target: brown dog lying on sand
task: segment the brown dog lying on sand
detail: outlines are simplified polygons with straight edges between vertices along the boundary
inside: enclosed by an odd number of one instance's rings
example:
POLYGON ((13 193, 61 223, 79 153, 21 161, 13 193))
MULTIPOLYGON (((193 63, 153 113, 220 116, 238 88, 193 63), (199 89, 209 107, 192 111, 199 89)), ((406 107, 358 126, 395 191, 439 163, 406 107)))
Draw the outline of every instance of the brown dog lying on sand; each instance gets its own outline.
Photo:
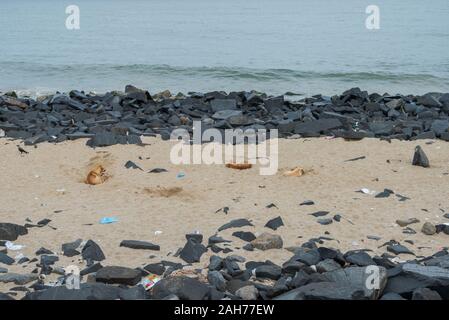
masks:
POLYGON ((107 178, 105 174, 106 170, 100 164, 88 173, 85 183, 92 185, 96 185, 101 184, 105 182, 107 178))
POLYGON ((246 163, 228 163, 227 162, 226 167, 229 168, 240 170, 243 170, 248 169, 252 167, 252 164, 246 163))

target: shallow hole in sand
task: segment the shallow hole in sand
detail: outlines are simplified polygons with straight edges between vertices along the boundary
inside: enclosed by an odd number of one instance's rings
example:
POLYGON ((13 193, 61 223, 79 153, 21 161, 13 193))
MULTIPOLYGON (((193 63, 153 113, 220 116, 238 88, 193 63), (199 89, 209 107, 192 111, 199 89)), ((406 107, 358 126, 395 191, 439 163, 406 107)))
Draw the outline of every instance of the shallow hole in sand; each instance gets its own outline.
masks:
POLYGON ((144 192, 150 195, 160 197, 169 197, 183 193, 183 188, 181 187, 168 187, 170 188, 163 187, 159 187, 159 186, 155 188, 149 188, 151 187, 144 188, 144 192))

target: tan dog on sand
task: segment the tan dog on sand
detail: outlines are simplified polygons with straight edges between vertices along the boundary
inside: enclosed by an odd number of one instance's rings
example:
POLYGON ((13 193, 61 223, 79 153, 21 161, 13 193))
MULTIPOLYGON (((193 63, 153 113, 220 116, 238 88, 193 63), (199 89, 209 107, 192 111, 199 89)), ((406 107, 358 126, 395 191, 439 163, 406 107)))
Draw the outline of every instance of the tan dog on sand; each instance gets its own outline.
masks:
POLYGON ((96 185, 104 183, 104 182, 106 179, 105 172, 107 171, 100 165, 99 165, 90 171, 86 179, 86 183, 92 185, 96 185))

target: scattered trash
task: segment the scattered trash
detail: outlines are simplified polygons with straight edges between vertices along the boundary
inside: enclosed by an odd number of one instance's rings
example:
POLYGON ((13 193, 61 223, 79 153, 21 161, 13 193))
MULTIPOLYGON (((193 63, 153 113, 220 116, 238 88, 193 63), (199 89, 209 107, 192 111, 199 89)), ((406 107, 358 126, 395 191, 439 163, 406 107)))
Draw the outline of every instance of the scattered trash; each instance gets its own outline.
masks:
POLYGON ((162 234, 163 232, 159 230, 155 231, 154 233, 156 236, 162 234))
POLYGON ((179 172, 176 177, 177 179, 181 179, 185 177, 185 173, 183 172, 179 172))
POLYGON ((150 290, 155 284, 161 280, 162 279, 158 276, 154 274, 150 274, 142 279, 141 283, 145 290, 150 290))
POLYGON ((90 171, 87 177, 85 182, 88 184, 92 185, 96 185, 101 184, 105 182, 107 178, 106 174, 106 170, 100 165, 97 166, 97 167, 90 171))
POLYGON ((304 175, 305 173, 304 169, 298 166, 291 170, 287 171, 282 174, 285 176, 293 176, 298 177, 304 175))
POLYGON ((226 167, 229 168, 240 170, 243 170, 252 168, 252 164, 246 163, 228 163, 227 162, 226 167))
POLYGON ((99 223, 102 224, 109 224, 113 223, 118 222, 118 219, 115 217, 104 217, 102 218, 101 218, 99 223))
POLYGON ((369 190, 368 188, 363 188, 357 191, 358 192, 366 194, 373 195, 377 192, 373 190, 369 190))
POLYGON ((0 129, 0 138, 5 137, 5 135, 6 135, 4 130, 2 129, 0 129))
POLYGON ((13 251, 17 251, 21 250, 26 246, 22 245, 14 244, 13 242, 9 241, 8 240, 5 244, 5 247, 9 250, 13 251))

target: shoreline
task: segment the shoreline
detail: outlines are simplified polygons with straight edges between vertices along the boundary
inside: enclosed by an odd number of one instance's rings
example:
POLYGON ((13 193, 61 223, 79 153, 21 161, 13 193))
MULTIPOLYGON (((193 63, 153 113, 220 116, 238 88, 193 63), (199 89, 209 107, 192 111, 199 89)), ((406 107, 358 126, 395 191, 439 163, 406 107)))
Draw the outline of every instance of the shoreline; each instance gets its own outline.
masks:
POLYGON ((214 128, 220 130, 240 128, 245 129, 278 129, 280 137, 306 137, 333 136, 353 140, 357 140, 367 137, 386 139, 412 140, 436 138, 449 141, 449 93, 428 93, 422 96, 384 96, 354 88, 332 97, 319 95, 289 101, 282 96, 273 97, 259 92, 219 92, 180 94, 173 96, 168 90, 153 96, 147 91, 128 85, 123 93, 114 91, 103 95, 91 95, 78 91, 72 91, 68 94, 57 94, 33 99, 16 97, 14 93, 0 96, 0 129, 6 137, 24 140, 26 145, 33 145, 44 141, 59 142, 81 138, 90 138, 91 146, 106 146, 116 144, 140 144, 140 136, 161 135, 163 139, 167 139, 175 128, 184 128, 191 132, 194 121, 201 121, 204 128, 214 128))

